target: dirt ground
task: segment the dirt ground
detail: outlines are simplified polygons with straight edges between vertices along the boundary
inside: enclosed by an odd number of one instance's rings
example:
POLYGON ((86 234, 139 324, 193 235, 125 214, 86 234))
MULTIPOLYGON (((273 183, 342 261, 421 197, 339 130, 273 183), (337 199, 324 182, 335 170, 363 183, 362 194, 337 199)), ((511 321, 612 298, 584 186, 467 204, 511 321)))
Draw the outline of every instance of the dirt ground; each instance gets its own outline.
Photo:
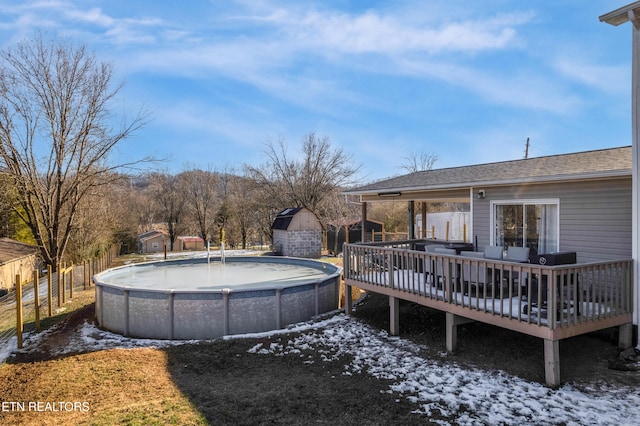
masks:
MULTIPOLYGON (((447 361, 471 368, 475 367, 487 370, 501 370, 529 381, 544 383, 544 364, 543 341, 544 340, 479 322, 458 326, 458 348, 456 352, 447 356, 447 361)), ((640 384, 640 373, 609 369, 609 361, 616 361, 621 350, 617 346, 617 328, 601 332, 578 336, 560 341, 561 377, 563 383, 572 383, 578 387, 595 383, 606 383, 636 386, 640 384)), ((426 346, 424 356, 436 358, 438 354, 446 351, 445 334, 445 313, 401 300, 400 305, 400 336, 426 346)), ((389 329, 388 298, 380 295, 368 295, 365 302, 358 307, 354 315, 379 328, 389 329)))
MULTIPOLYGON (((91 411, 60 414, 0 412, 0 424, 230 424, 239 425, 262 424, 356 424, 360 425, 425 424, 451 420, 434 414, 429 418, 411 412, 419 408, 404 397, 380 391, 391 384, 364 374, 342 375, 347 359, 320 362, 320 354, 308 353, 318 361, 310 364, 298 355, 264 356, 247 352, 257 344, 285 342, 292 336, 284 334, 261 339, 235 339, 157 349, 110 350, 52 358, 49 353, 58 345, 64 345, 67 334, 83 321, 93 317, 93 304, 67 318, 64 326, 42 345, 41 352, 19 354, 0 367, 0 393, 3 401, 88 401, 91 411)), ((544 378, 542 340, 479 323, 467 324, 459 327, 459 350, 443 359, 440 354, 445 351, 445 314, 407 302, 401 302, 400 335, 424 346, 423 357, 491 371, 499 369, 527 380, 542 382, 544 378)), ((608 369, 608 361, 617 358, 616 336, 609 332, 576 337, 560 342, 561 374, 564 382, 572 382, 577 388, 604 383, 639 385, 640 373, 608 369)), ((389 329, 388 298, 369 294, 356 308, 353 316, 377 327, 389 329)))

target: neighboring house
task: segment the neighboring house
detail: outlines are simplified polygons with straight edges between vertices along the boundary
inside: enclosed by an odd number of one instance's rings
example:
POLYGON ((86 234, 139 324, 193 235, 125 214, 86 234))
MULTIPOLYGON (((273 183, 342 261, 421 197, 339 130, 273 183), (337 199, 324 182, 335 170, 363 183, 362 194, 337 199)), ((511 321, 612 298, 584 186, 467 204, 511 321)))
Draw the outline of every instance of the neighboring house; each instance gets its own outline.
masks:
POLYGON ((322 242, 322 225, 314 213, 307 209, 302 207, 298 208, 289 208, 284 210, 277 215, 272 225, 273 235, 273 251, 278 254, 286 256, 310 258, 316 258, 321 256, 322 242))
MULTIPOLYGON (((456 326, 473 319, 539 337, 544 339, 545 377, 548 384, 556 386, 560 384, 559 340, 580 334, 618 326, 619 346, 632 347, 632 322, 637 326, 638 308, 632 297, 640 291, 637 278, 633 275, 632 147, 622 147, 592 151, 417 172, 380 181, 345 191, 346 196, 357 197, 362 206, 362 220, 366 222, 367 204, 391 200, 407 202, 409 213, 409 241, 386 244, 347 245, 345 251, 345 285, 389 295, 391 334, 398 334, 398 299, 405 299, 447 312, 447 349, 456 350, 456 326), (463 253, 469 244, 420 239, 415 236, 417 211, 426 212, 425 203, 462 203, 469 206, 470 221, 468 231, 474 251, 463 253), (514 247, 513 252, 531 251, 529 258, 516 261, 501 258, 507 247, 514 247), (438 242, 449 248, 436 248, 433 244, 438 242)), ((350 300, 345 303, 347 312, 351 310, 350 300)))
POLYGON ((138 252, 142 254, 143 253, 153 253, 164 252, 165 246, 169 249, 169 236, 164 232, 156 230, 151 230, 141 234, 137 236, 138 246, 138 252))
POLYGON ((205 241, 201 237, 195 236, 178 236, 177 239, 177 243, 175 249, 176 251, 180 250, 189 251, 197 251, 205 249, 205 241))
POLYGON ((22 282, 28 282, 32 280, 34 270, 38 270, 38 248, 9 238, 0 238, 0 295, 15 287, 16 275, 20 275, 22 282))

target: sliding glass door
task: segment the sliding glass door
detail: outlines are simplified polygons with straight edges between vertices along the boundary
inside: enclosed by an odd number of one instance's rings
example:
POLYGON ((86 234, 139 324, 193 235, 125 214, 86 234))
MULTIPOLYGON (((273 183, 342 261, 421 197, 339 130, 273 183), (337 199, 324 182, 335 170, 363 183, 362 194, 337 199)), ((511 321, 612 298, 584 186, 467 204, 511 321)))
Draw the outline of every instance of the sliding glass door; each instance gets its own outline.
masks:
POLYGON ((547 253, 557 251, 559 238, 559 202, 555 200, 528 200, 524 201, 492 201, 492 218, 494 233, 492 237, 492 245, 505 246, 529 247, 537 253, 547 253))

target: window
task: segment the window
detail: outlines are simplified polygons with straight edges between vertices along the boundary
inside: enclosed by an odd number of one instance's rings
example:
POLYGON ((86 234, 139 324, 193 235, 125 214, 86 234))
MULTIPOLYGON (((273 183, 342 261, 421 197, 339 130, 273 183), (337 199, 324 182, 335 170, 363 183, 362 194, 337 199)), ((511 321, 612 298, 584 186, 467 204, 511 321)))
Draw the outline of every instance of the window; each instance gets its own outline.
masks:
POLYGON ((491 221, 494 232, 491 238, 491 245, 506 246, 529 247, 537 253, 546 253, 558 251, 559 233, 559 200, 522 200, 512 201, 493 201, 491 221))

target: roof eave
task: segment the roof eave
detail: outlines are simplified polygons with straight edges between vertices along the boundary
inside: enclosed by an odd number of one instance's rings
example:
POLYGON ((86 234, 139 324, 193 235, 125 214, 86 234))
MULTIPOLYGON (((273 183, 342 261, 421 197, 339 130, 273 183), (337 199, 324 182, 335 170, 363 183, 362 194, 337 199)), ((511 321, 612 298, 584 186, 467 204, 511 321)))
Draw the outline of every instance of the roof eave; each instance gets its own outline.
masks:
POLYGON ((491 180, 468 182, 460 182, 445 184, 434 185, 412 186, 388 187, 375 189, 375 188, 360 191, 356 190, 352 191, 344 191, 343 193, 347 195, 370 195, 382 192, 388 193, 393 192, 408 192, 431 191, 453 189, 461 189, 482 186, 503 186, 542 183, 565 182, 591 180, 604 180, 625 177, 631 178, 632 174, 630 169, 603 172, 562 175, 527 177, 513 179, 491 180))
POLYGON ((599 17, 600 22, 605 22, 614 26, 618 26, 629 21, 629 12, 636 12, 636 10, 640 9, 640 0, 617 9, 613 11, 603 15, 599 17))

